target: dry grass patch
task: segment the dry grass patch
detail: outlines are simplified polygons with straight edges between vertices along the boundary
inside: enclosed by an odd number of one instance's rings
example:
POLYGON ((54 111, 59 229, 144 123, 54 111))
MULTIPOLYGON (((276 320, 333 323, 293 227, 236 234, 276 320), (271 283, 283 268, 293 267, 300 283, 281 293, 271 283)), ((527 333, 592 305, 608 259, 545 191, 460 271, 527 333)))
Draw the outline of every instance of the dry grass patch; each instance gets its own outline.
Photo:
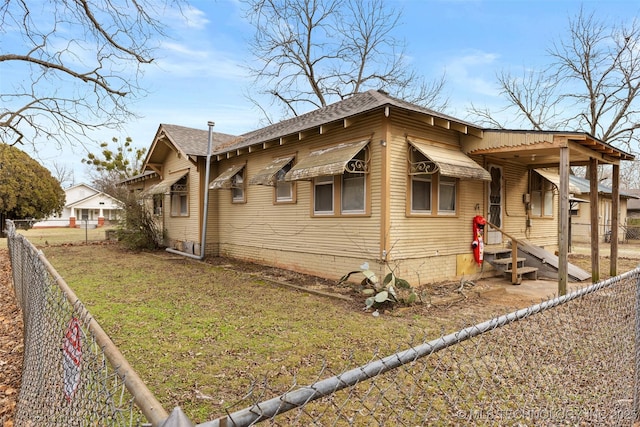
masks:
POLYGON ((45 255, 70 285, 166 408, 181 406, 194 422, 202 422, 222 415, 225 407, 242 399, 254 382, 269 379, 268 398, 286 391, 295 379, 299 385, 315 382, 324 366, 323 377, 368 362, 374 354, 386 355, 405 348, 411 343, 439 336, 445 325, 436 319, 419 316, 381 316, 376 318, 345 301, 330 299, 276 286, 259 278, 226 268, 170 255, 165 252, 135 253, 125 251, 117 245, 45 247, 45 255))

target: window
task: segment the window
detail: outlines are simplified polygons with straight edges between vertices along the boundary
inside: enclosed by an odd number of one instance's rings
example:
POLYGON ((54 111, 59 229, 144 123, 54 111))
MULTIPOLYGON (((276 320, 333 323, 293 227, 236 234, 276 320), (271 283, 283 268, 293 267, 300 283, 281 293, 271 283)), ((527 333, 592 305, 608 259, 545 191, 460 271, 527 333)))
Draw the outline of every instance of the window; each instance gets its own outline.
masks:
POLYGON ((244 172, 244 168, 231 177, 232 203, 241 203, 245 202, 244 172))
POLYGON ((553 216, 553 184, 537 173, 532 173, 531 178, 531 213, 533 216, 548 217, 553 216))
POLYGON ((188 175, 186 175, 172 185, 170 194, 171 196, 171 216, 189 216, 188 203, 188 188, 187 179, 188 175))
POLYGON ((276 173, 275 194, 276 202, 293 202, 293 182, 289 181, 285 181, 286 173, 290 171, 292 166, 292 162, 289 162, 282 168, 276 173))
POLYGON ((322 177, 314 178, 314 213, 320 215, 333 214, 334 178, 333 176, 326 176, 322 177))
POLYGON ((411 211, 416 212, 431 213, 431 176, 426 175, 424 176, 416 176, 412 177, 411 206, 411 211))
POLYGON ((335 213, 335 205, 338 205, 339 212, 346 215, 355 214, 366 214, 367 194, 366 194, 368 163, 368 155, 367 148, 360 150, 353 158, 347 162, 341 175, 316 177, 314 180, 314 214, 319 215, 330 215, 335 213))
POLYGON ((431 206, 437 206, 437 215, 455 215, 457 207, 457 187, 458 179, 453 177, 443 176, 438 172, 439 166, 413 147, 409 146, 409 180, 410 184, 408 206, 408 214, 423 214, 430 215, 435 214, 431 206))
POLYGON ((163 200, 164 196, 163 194, 154 194, 153 197, 153 211, 154 215, 162 215, 163 200))
POLYGON ((456 210, 456 179, 451 177, 439 176, 438 199, 438 213, 443 214, 455 214, 456 210))
POLYGON ((341 189, 341 213, 365 213, 366 180, 367 162, 366 153, 366 149, 363 149, 347 163, 346 171, 342 174, 341 189))

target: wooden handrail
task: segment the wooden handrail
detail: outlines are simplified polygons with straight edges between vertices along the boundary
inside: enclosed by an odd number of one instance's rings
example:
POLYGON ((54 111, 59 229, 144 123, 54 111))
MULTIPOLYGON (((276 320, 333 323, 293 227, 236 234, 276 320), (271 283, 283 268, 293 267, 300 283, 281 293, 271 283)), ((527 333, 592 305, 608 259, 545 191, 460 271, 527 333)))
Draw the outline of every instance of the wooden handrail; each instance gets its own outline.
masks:
POLYGON ((512 284, 519 284, 517 271, 518 241, 517 239, 506 232, 499 227, 496 226, 488 221, 487 220, 485 224, 496 230, 511 240, 512 257, 512 261, 511 278, 512 284))
POLYGON ((511 240, 517 242, 518 240, 518 239, 512 236, 500 228, 501 227, 496 226, 488 221, 486 221, 486 225, 488 225, 492 228, 500 232, 511 240))

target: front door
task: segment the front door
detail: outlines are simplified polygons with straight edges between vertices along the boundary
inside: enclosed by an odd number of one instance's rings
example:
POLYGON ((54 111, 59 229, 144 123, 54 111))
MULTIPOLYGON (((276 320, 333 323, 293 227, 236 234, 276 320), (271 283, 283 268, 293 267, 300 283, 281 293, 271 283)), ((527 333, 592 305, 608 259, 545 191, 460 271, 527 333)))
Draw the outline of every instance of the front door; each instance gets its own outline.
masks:
MULTIPOLYGON (((495 165, 489 165, 489 171, 492 179, 489 185, 488 198, 488 221, 497 227, 502 228, 503 210, 503 175, 502 167, 495 165)), ((502 233, 488 226, 487 227, 485 241, 486 244, 498 244, 502 243, 502 233)))

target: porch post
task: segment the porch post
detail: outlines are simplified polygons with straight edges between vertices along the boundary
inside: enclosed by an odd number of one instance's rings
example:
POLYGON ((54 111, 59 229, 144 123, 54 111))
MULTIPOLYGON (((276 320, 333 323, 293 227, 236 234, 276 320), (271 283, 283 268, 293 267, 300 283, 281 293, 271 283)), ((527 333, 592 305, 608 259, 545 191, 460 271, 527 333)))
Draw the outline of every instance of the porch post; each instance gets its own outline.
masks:
POLYGON ((103 208, 101 207, 99 208, 98 223, 98 227, 100 227, 104 226, 105 221, 103 208))
POLYGON ((619 225, 620 215, 620 202, 619 179, 619 164, 613 164, 612 177, 612 203, 611 207, 612 211, 611 218, 610 255, 610 276, 613 277, 617 275, 618 244, 619 225))
POLYGON ((568 273, 568 260, 569 206, 569 146, 564 146, 560 148, 560 160, 559 167, 560 183, 559 194, 558 249, 559 253, 558 274, 558 296, 566 295, 567 291, 568 273))
POLYGON ((592 282, 595 283, 599 281, 599 221, 598 214, 599 210, 598 201, 598 161, 594 158, 590 158, 589 169, 590 174, 589 178, 590 182, 590 217, 591 239, 591 266, 592 282))

